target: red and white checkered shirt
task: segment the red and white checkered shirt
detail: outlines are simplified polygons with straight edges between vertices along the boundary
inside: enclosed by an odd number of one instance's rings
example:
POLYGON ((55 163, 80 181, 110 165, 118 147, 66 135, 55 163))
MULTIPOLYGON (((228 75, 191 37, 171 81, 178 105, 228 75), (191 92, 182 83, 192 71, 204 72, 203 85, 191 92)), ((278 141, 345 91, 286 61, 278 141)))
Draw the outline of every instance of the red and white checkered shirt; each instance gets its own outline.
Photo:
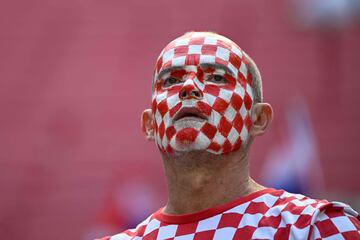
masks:
POLYGON ((141 223, 134 229, 129 230, 111 237, 106 237, 100 240, 199 240, 214 240, 275 239, 320 239, 333 240, 352 239, 350 240, 360 239, 360 218, 359 214, 346 204, 338 202, 329 202, 325 200, 315 200, 302 195, 289 193, 283 190, 277 190, 268 188, 251 194, 221 206, 191 214, 183 215, 170 215, 162 213, 162 208, 154 213, 141 223))

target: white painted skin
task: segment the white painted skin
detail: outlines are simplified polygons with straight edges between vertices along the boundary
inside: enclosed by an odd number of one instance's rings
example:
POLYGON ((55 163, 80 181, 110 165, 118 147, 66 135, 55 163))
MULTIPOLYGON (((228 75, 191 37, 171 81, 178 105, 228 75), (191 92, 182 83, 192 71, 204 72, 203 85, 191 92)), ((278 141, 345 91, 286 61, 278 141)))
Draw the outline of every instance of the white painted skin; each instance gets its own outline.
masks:
MULTIPOLYGON (((166 133, 161 139, 159 132, 155 133, 155 140, 160 149, 166 150, 169 145, 176 151, 182 151, 205 150, 215 154, 223 154, 222 150, 216 151, 208 148, 211 142, 209 138, 200 131, 206 122, 219 129, 220 118, 224 116, 228 119, 234 118, 234 109, 231 107, 226 109, 225 113, 222 115, 215 111, 211 111, 211 115, 205 120, 201 118, 191 117, 184 118, 176 121, 170 115, 168 111, 163 117, 157 109, 154 113, 154 120, 158 127, 163 121, 165 130, 174 125, 177 133, 170 139, 167 139, 166 133), (176 141, 176 134, 187 128, 192 128, 199 132, 194 142, 180 142, 176 141)), ((180 99, 179 94, 175 94, 169 97, 166 87, 163 92, 158 94, 155 89, 153 94, 153 98, 158 103, 166 99, 169 110, 181 102, 182 104, 181 108, 188 107, 196 107, 199 101, 211 106, 217 98, 210 94, 203 92, 206 85, 211 84, 219 84, 204 80, 203 82, 197 78, 199 64, 209 64, 214 63, 214 56, 206 55, 200 55, 200 60, 198 65, 185 65, 185 58, 174 58, 174 49, 166 51, 163 50, 159 57, 164 63, 172 59, 172 66, 180 67, 190 74, 186 74, 180 83, 183 86, 192 85, 199 89, 203 94, 203 98, 199 100, 197 99, 180 99)), ((213 140, 213 141, 222 146, 227 139, 233 144, 240 138, 244 142, 248 137, 248 131, 244 126, 240 134, 232 129, 227 137, 222 136, 218 130, 213 140)), ((252 88, 248 85, 245 90, 237 80, 234 92, 227 90, 220 87, 219 97, 230 103, 233 92, 237 94, 243 99, 246 91, 252 99, 252 88)), ((218 46, 217 57, 226 59, 230 51, 241 57, 243 52, 233 43, 230 50, 218 46)), ((227 66, 231 75, 236 76, 234 71, 241 72, 246 78, 247 70, 247 66, 242 62, 240 69, 237 70, 227 66)), ((155 75, 154 83, 162 79, 165 79, 170 76, 170 72, 162 74, 160 69, 155 75)), ((243 103, 239 112, 243 119, 249 114, 243 103)), ((174 40, 176 46, 181 46, 187 44, 188 40, 184 39, 174 40)), ((215 72, 211 74, 224 75, 226 71, 221 68, 215 68, 215 72)), ((218 38, 217 36, 209 36, 206 41, 215 44, 218 38)), ((198 49, 197 46, 192 48, 192 51, 197 53, 198 49)), ((209 74, 204 74, 204 79, 207 79, 209 74)), ((226 42, 233 41, 226 39, 226 42)))

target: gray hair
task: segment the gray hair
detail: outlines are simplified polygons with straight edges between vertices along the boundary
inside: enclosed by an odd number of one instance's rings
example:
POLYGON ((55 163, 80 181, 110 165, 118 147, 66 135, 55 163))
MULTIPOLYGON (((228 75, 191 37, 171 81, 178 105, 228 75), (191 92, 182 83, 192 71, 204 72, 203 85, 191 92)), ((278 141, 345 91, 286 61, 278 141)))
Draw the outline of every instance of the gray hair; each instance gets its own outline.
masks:
POLYGON ((254 104, 257 103, 259 103, 263 101, 263 96, 262 81, 260 72, 258 68, 253 59, 249 57, 249 55, 244 52, 242 53, 244 53, 249 65, 248 67, 250 72, 252 76, 252 85, 254 96, 254 104))

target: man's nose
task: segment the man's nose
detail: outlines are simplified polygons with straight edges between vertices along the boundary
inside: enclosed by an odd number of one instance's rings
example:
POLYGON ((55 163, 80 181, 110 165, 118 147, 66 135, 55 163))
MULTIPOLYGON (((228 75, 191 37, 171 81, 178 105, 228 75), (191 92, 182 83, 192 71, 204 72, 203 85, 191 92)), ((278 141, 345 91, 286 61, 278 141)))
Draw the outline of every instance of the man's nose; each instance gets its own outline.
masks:
POLYGON ((183 100, 190 99, 197 99, 199 100, 203 98, 203 94, 202 92, 193 80, 194 79, 189 79, 185 81, 179 93, 179 98, 183 100))

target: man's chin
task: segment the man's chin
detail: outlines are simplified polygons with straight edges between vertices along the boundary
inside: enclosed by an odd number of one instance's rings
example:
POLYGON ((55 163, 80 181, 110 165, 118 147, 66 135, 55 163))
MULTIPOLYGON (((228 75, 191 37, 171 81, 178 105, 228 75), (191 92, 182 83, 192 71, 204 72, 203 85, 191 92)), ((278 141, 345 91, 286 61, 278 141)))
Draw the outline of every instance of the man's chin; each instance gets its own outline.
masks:
POLYGON ((170 146, 176 151, 182 152, 197 151, 205 150, 208 148, 209 144, 209 139, 204 136, 203 135, 200 130, 201 127, 197 128, 197 126, 193 126, 195 127, 186 127, 179 130, 176 134, 171 140, 170 142, 170 146))
POLYGON ((187 152, 202 151, 206 151, 204 150, 208 149, 203 146, 196 144, 192 143, 186 144, 187 143, 182 143, 180 144, 175 144, 177 145, 173 146, 174 152, 180 152, 184 153, 187 152))
POLYGON ((199 131, 200 131, 201 127, 205 124, 206 120, 199 118, 191 117, 187 117, 185 118, 180 119, 176 121, 175 121, 173 125, 174 125, 175 129, 179 130, 182 129, 188 128, 190 127, 195 129, 199 131))

